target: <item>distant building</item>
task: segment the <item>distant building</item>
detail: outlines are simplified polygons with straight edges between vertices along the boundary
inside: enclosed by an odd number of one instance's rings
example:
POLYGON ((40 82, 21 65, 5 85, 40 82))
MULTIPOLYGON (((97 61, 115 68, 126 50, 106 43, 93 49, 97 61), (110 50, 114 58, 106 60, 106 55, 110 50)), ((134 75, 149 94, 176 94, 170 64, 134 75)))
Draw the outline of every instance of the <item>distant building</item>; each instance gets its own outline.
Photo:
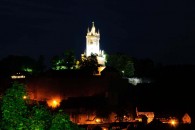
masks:
POLYGON ((106 59, 106 55, 105 55, 103 50, 100 49, 100 34, 99 29, 97 32, 94 24, 94 22, 92 22, 92 27, 90 31, 88 27, 88 29, 86 39, 86 49, 84 53, 83 55, 82 53, 82 56, 86 56, 87 57, 91 56, 91 54, 93 54, 97 55, 98 64, 102 66, 105 66, 106 59))
POLYGON ((116 109, 121 106, 121 102, 123 102, 124 106, 128 108, 129 111, 125 113, 124 117, 123 122, 128 122, 134 119, 134 107, 131 101, 132 97, 129 90, 129 85, 126 80, 114 75, 115 73, 110 73, 109 67, 107 67, 101 76, 95 76, 84 74, 82 70, 62 70, 64 71, 49 70, 38 76, 32 77, 26 82, 27 91, 29 95, 30 99, 37 101, 47 102, 48 106, 53 107, 51 108, 59 107, 65 111, 70 117, 71 121, 78 124, 82 125, 87 124, 99 124, 108 123, 119 122, 118 117, 116 113, 116 109), (102 112, 107 113, 106 116, 102 116, 102 112), (129 114, 133 113, 132 116, 129 114))
POLYGON ((136 112, 137 118, 135 119, 141 122, 142 122, 142 117, 143 115, 147 117, 147 123, 150 123, 154 118, 154 112, 142 112, 144 111, 140 112, 138 110, 136 106, 136 112))
POLYGON ((185 113, 183 117, 182 118, 182 122, 185 124, 191 124, 191 117, 187 114, 189 113, 185 113))
POLYGON ((149 83, 153 82, 149 79, 146 79, 134 77, 130 78, 125 78, 129 80, 127 81, 135 86, 142 83, 149 83))
POLYGON ((25 77, 25 75, 20 72, 18 72, 16 73, 12 75, 11 74, 11 79, 24 79, 25 77))

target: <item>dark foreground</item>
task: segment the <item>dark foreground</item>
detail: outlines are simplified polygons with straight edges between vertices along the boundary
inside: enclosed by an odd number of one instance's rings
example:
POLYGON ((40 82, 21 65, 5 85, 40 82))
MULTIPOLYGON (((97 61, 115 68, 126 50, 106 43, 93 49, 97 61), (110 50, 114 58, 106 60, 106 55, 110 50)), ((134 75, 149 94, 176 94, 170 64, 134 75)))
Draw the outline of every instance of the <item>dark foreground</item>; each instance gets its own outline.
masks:
POLYGON ((195 130, 193 125, 191 124, 182 124, 174 126, 173 126, 169 124, 162 124, 164 123, 158 124, 151 124, 145 125, 141 123, 136 124, 132 123, 113 123, 111 124, 92 125, 81 125, 79 126, 87 130, 195 130))

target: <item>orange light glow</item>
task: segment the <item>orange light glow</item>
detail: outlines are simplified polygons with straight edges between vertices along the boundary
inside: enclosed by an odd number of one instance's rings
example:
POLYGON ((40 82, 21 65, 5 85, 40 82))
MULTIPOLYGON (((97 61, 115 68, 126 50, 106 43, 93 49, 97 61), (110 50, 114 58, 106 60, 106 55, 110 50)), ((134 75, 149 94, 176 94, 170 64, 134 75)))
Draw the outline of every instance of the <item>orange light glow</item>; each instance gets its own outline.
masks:
POLYGON ((101 121, 101 119, 100 118, 96 118, 95 122, 96 121, 98 123, 102 122, 101 121))
POLYGON ((50 100, 47 100, 47 103, 49 107, 56 108, 60 106, 61 99, 59 98, 54 98, 50 100))
POLYGON ((172 126, 176 126, 178 124, 177 120, 173 119, 172 118, 169 122, 172 126))
POLYGON ((176 122, 173 120, 171 122, 172 125, 175 125, 176 122))
POLYGON ((104 130, 108 130, 108 128, 104 127, 101 128, 104 130))

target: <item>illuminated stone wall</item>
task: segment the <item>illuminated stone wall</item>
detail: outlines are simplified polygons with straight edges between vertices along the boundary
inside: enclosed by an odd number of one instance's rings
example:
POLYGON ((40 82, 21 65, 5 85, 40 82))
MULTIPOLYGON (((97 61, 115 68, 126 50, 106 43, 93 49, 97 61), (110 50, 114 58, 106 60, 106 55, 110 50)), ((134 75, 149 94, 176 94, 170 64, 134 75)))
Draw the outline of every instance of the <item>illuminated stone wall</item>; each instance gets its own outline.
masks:
POLYGON ((97 54, 97 56, 98 64, 103 65, 105 65, 106 57, 106 55, 105 55, 103 50, 100 50, 100 34, 98 30, 97 32, 94 24, 94 21, 92 24, 92 27, 90 31, 89 28, 87 33, 86 40, 86 49, 85 54, 87 57, 91 55, 92 54, 97 54))

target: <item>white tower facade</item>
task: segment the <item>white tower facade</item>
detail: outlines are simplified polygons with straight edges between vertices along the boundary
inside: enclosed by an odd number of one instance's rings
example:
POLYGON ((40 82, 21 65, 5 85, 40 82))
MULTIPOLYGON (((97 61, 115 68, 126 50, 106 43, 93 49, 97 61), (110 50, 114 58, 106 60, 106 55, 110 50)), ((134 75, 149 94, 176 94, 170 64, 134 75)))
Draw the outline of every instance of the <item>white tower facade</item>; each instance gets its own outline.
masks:
POLYGON ((87 57, 91 55, 91 54, 95 54, 99 55, 100 51, 100 48, 99 43, 100 37, 99 30, 97 33, 94 25, 94 21, 92 24, 92 27, 90 31, 89 32, 89 28, 88 30, 86 38, 86 55, 87 57))
POLYGON ((100 50, 100 34, 98 30, 97 32, 94 24, 94 22, 92 22, 92 26, 91 30, 88 29, 86 37, 86 50, 85 54, 88 58, 89 55, 90 57, 92 53, 93 54, 97 55, 98 64, 103 65, 105 65, 106 55, 105 55, 103 50, 100 50))

